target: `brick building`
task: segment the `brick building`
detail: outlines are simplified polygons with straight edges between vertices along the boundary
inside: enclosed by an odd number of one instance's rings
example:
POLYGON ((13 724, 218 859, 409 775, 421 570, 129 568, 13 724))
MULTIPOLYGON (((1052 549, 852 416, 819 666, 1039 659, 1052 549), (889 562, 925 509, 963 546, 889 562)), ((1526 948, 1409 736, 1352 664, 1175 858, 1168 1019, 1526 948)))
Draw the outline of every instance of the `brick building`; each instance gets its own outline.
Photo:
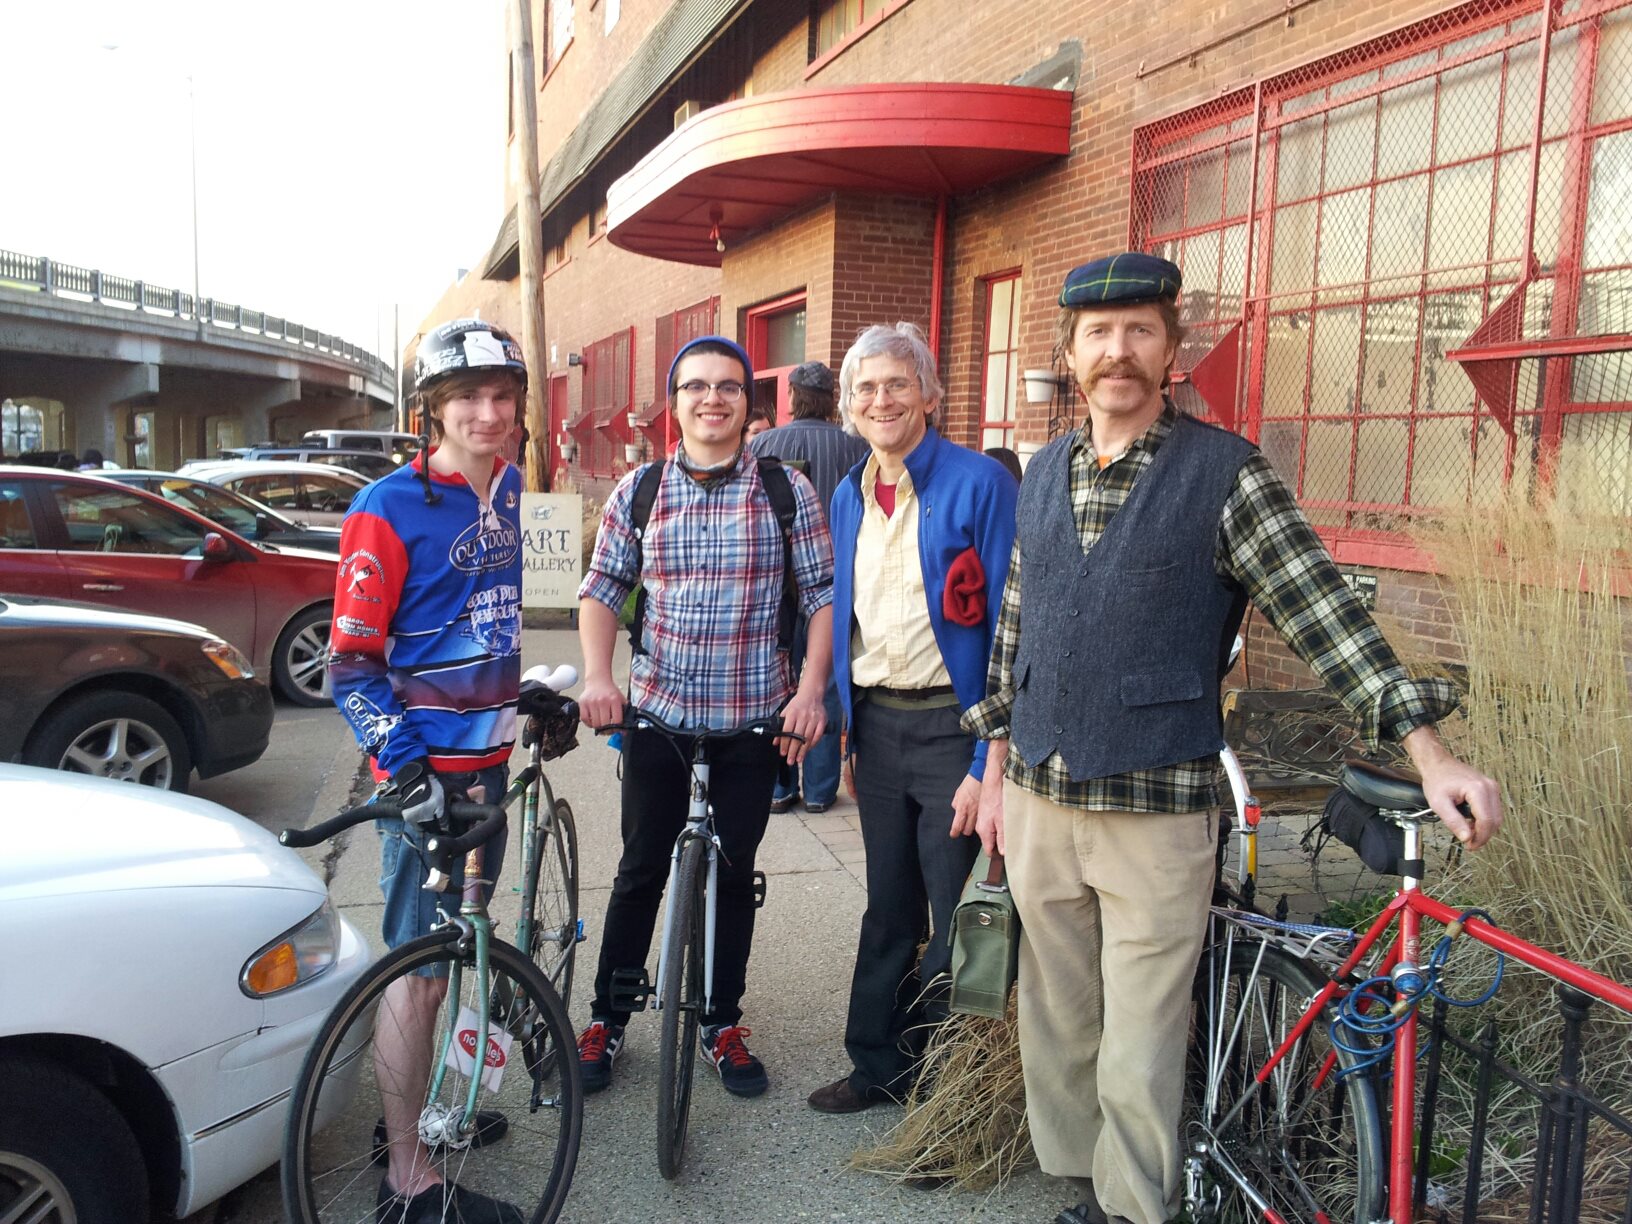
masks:
MULTIPOLYGON (((1163 6, 1111 0, 534 0, 553 475, 593 495, 669 440, 661 379, 677 343, 711 329, 735 335, 755 356, 761 401, 785 404, 785 371, 806 358, 837 362, 861 324, 907 318, 926 326, 941 356, 953 440, 1030 451, 1082 417, 1074 391, 1039 378, 1032 403, 1023 371, 1053 371, 1054 298, 1066 270, 1086 257, 1131 245, 1168 255, 1185 269, 1182 400, 1258 442, 1295 487, 1347 571, 1375 580, 1377 602, 1429 642, 1445 642, 1449 622, 1425 560, 1398 529, 1402 511, 1491 496, 1576 443, 1625 503, 1632 500, 1632 230, 1612 201, 1632 191, 1632 0, 1232 0, 1176 0, 1163 6)), ((513 207, 482 265, 435 309, 516 323, 518 258, 513 207)), ((1254 630, 1254 683, 1300 683, 1308 676, 1254 630)))

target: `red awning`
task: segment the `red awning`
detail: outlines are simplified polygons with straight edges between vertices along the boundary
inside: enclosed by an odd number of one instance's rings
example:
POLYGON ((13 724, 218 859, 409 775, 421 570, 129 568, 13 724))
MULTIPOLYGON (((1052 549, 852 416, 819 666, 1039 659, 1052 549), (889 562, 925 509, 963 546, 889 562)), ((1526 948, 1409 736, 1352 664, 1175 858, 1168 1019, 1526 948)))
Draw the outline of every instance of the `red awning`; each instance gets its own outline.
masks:
POLYGON ((1068 91, 1002 85, 912 83, 801 90, 743 99, 706 110, 683 125, 608 189, 609 238, 615 245, 651 257, 717 267, 723 259, 716 238, 726 245, 779 221, 814 200, 836 191, 933 196, 963 194, 1067 154, 1074 95, 1068 91))

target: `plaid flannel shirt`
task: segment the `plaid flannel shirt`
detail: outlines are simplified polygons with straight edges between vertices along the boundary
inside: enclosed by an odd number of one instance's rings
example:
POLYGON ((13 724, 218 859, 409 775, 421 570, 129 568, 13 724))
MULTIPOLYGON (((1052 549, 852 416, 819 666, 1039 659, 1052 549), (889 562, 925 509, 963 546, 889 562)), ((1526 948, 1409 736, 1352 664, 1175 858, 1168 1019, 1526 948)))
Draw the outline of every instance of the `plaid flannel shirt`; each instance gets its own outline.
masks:
MULTIPOLYGON (((776 648, 782 595, 783 536, 753 456, 745 449, 727 475, 699 482, 674 462, 667 464, 647 523, 642 550, 643 568, 637 566, 630 500, 644 466, 629 472, 608 499, 588 572, 577 594, 620 611, 638 581, 647 590, 643 653, 631 659, 631 702, 674 726, 726 730, 778 712, 796 686, 787 655, 776 648)), ((806 478, 791 469, 788 474, 799 505, 790 541, 801 610, 807 617, 832 602, 831 538, 816 493, 806 478)))
MULTIPOLYGON (((1397 740, 1416 727, 1438 721, 1457 708, 1454 688, 1443 679, 1411 680, 1267 458, 1255 453, 1242 465, 1221 517, 1214 564, 1219 578, 1240 584, 1275 628, 1356 716, 1365 742, 1374 747, 1382 735, 1397 740)), ((1060 805, 1088 809, 1178 813, 1217 805, 1221 764, 1214 756, 1092 780, 1073 780, 1057 753, 1031 769, 1012 751, 1007 758, 1006 778, 1060 805)), ((1102 470, 1085 421, 1072 444, 1068 484, 1083 551, 1093 548, 1171 431, 1176 411, 1171 403, 1145 434, 1102 470)), ((1014 699, 1012 671, 1020 634, 1021 557, 1018 539, 1014 546, 988 673, 988 698, 964 714, 963 727, 981 739, 1008 739, 1014 699)))

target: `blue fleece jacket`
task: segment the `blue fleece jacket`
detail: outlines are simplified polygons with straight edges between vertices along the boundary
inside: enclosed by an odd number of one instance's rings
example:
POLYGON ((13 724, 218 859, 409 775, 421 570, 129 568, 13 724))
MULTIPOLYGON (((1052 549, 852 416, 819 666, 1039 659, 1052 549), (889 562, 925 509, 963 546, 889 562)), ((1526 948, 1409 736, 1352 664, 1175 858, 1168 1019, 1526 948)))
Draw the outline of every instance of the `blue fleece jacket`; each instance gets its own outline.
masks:
MULTIPOLYGON (((1007 470, 995 460, 945 440, 931 428, 904 461, 919 505, 918 536, 920 562, 930 623, 961 708, 965 710, 985 698, 987 669, 1014 537, 1018 485, 1007 470), (962 627, 945 619, 942 600, 948 573, 955 559, 971 547, 976 550, 986 577, 986 615, 980 624, 962 627)), ((854 730, 850 676, 851 641, 854 630, 855 550, 864 507, 861 479, 866 459, 851 469, 834 494, 830 510, 835 565, 833 611, 835 675, 847 726, 854 730)), ((987 743, 976 740, 970 774, 978 779, 983 775, 987 743)))

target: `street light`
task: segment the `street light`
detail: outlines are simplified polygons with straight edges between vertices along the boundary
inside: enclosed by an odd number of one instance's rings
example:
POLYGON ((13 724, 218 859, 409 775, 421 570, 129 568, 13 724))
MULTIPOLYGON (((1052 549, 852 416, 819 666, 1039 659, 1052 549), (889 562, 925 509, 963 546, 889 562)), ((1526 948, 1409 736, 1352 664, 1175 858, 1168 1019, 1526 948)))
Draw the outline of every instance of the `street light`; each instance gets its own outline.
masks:
MULTIPOLYGON (((203 340, 205 335, 200 286, 197 127, 196 93, 194 77, 190 70, 183 74, 188 86, 190 152, 191 170, 191 208, 194 292, 193 300, 195 318, 199 339, 203 340)), ((122 49, 119 43, 103 43, 102 49, 111 53, 117 53, 122 49)))

